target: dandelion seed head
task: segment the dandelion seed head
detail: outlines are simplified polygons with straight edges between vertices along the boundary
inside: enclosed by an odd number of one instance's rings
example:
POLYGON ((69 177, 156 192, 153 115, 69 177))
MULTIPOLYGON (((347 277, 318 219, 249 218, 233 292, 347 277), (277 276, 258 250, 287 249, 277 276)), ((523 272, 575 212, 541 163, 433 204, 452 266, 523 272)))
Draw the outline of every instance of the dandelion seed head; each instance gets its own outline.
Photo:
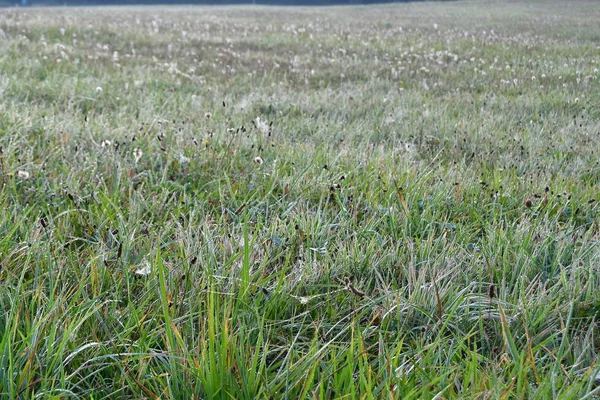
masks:
POLYGON ((133 155, 135 163, 137 164, 143 155, 143 153, 139 147, 137 148, 135 148, 133 152, 133 155))
POLYGON ((263 164, 263 160, 260 156, 256 156, 258 157, 255 157, 254 162, 259 165, 263 164))
POLYGON ((257 128, 260 132, 264 134, 268 134, 269 130, 269 127, 267 123, 258 116, 255 119, 255 123, 257 128))
POLYGON ((190 159, 181 153, 180 152, 177 156, 178 160, 180 163, 181 164, 186 164, 190 162, 190 159))
POLYGON ((146 261, 144 266, 137 269, 136 268, 135 274, 141 276, 145 276, 150 275, 151 271, 151 267, 149 263, 146 261))

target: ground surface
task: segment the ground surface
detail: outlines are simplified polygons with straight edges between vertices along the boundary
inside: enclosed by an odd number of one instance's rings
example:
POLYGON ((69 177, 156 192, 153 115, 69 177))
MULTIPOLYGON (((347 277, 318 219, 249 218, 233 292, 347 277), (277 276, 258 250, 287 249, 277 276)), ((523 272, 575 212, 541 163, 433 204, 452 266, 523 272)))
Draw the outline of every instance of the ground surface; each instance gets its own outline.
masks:
POLYGON ((0 398, 20 398, 282 398, 591 398, 599 391, 594 382, 600 345, 596 322, 600 314, 599 182, 600 116, 600 5, 596 2, 471 2, 324 8, 210 7, 201 8, 7 9, 0 11, 0 346, 0 398))

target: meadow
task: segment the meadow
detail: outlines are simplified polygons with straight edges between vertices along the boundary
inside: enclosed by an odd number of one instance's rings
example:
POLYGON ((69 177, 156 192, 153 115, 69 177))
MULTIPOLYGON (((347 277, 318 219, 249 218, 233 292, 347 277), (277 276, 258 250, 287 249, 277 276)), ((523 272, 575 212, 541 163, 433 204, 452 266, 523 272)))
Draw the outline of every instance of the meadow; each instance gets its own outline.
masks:
POLYGON ((600 3, 592 1, 506 1, 485 0, 320 8, 236 7, 41 8, 0 9, 0 398, 179 399, 588 399, 600 396, 600 246, 599 210, 600 194, 600 3))

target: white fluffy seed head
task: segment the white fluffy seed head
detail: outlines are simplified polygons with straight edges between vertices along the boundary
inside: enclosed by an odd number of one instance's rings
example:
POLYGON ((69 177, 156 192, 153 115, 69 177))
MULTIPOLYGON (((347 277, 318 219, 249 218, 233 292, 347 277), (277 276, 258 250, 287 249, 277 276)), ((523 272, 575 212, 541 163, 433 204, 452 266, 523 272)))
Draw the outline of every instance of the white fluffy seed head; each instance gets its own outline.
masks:
POLYGON ((140 148, 135 148, 133 152, 133 155, 135 163, 137 164, 143 155, 143 153, 140 148))

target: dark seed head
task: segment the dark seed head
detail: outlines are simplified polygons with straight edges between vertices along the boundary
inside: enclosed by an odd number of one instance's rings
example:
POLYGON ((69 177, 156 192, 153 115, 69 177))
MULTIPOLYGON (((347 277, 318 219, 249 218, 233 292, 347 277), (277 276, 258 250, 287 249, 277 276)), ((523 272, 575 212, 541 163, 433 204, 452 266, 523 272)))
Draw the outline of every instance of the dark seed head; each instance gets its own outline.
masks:
POLYGON ((493 283, 489 288, 488 295, 490 298, 494 298, 496 297, 495 286, 493 283))

